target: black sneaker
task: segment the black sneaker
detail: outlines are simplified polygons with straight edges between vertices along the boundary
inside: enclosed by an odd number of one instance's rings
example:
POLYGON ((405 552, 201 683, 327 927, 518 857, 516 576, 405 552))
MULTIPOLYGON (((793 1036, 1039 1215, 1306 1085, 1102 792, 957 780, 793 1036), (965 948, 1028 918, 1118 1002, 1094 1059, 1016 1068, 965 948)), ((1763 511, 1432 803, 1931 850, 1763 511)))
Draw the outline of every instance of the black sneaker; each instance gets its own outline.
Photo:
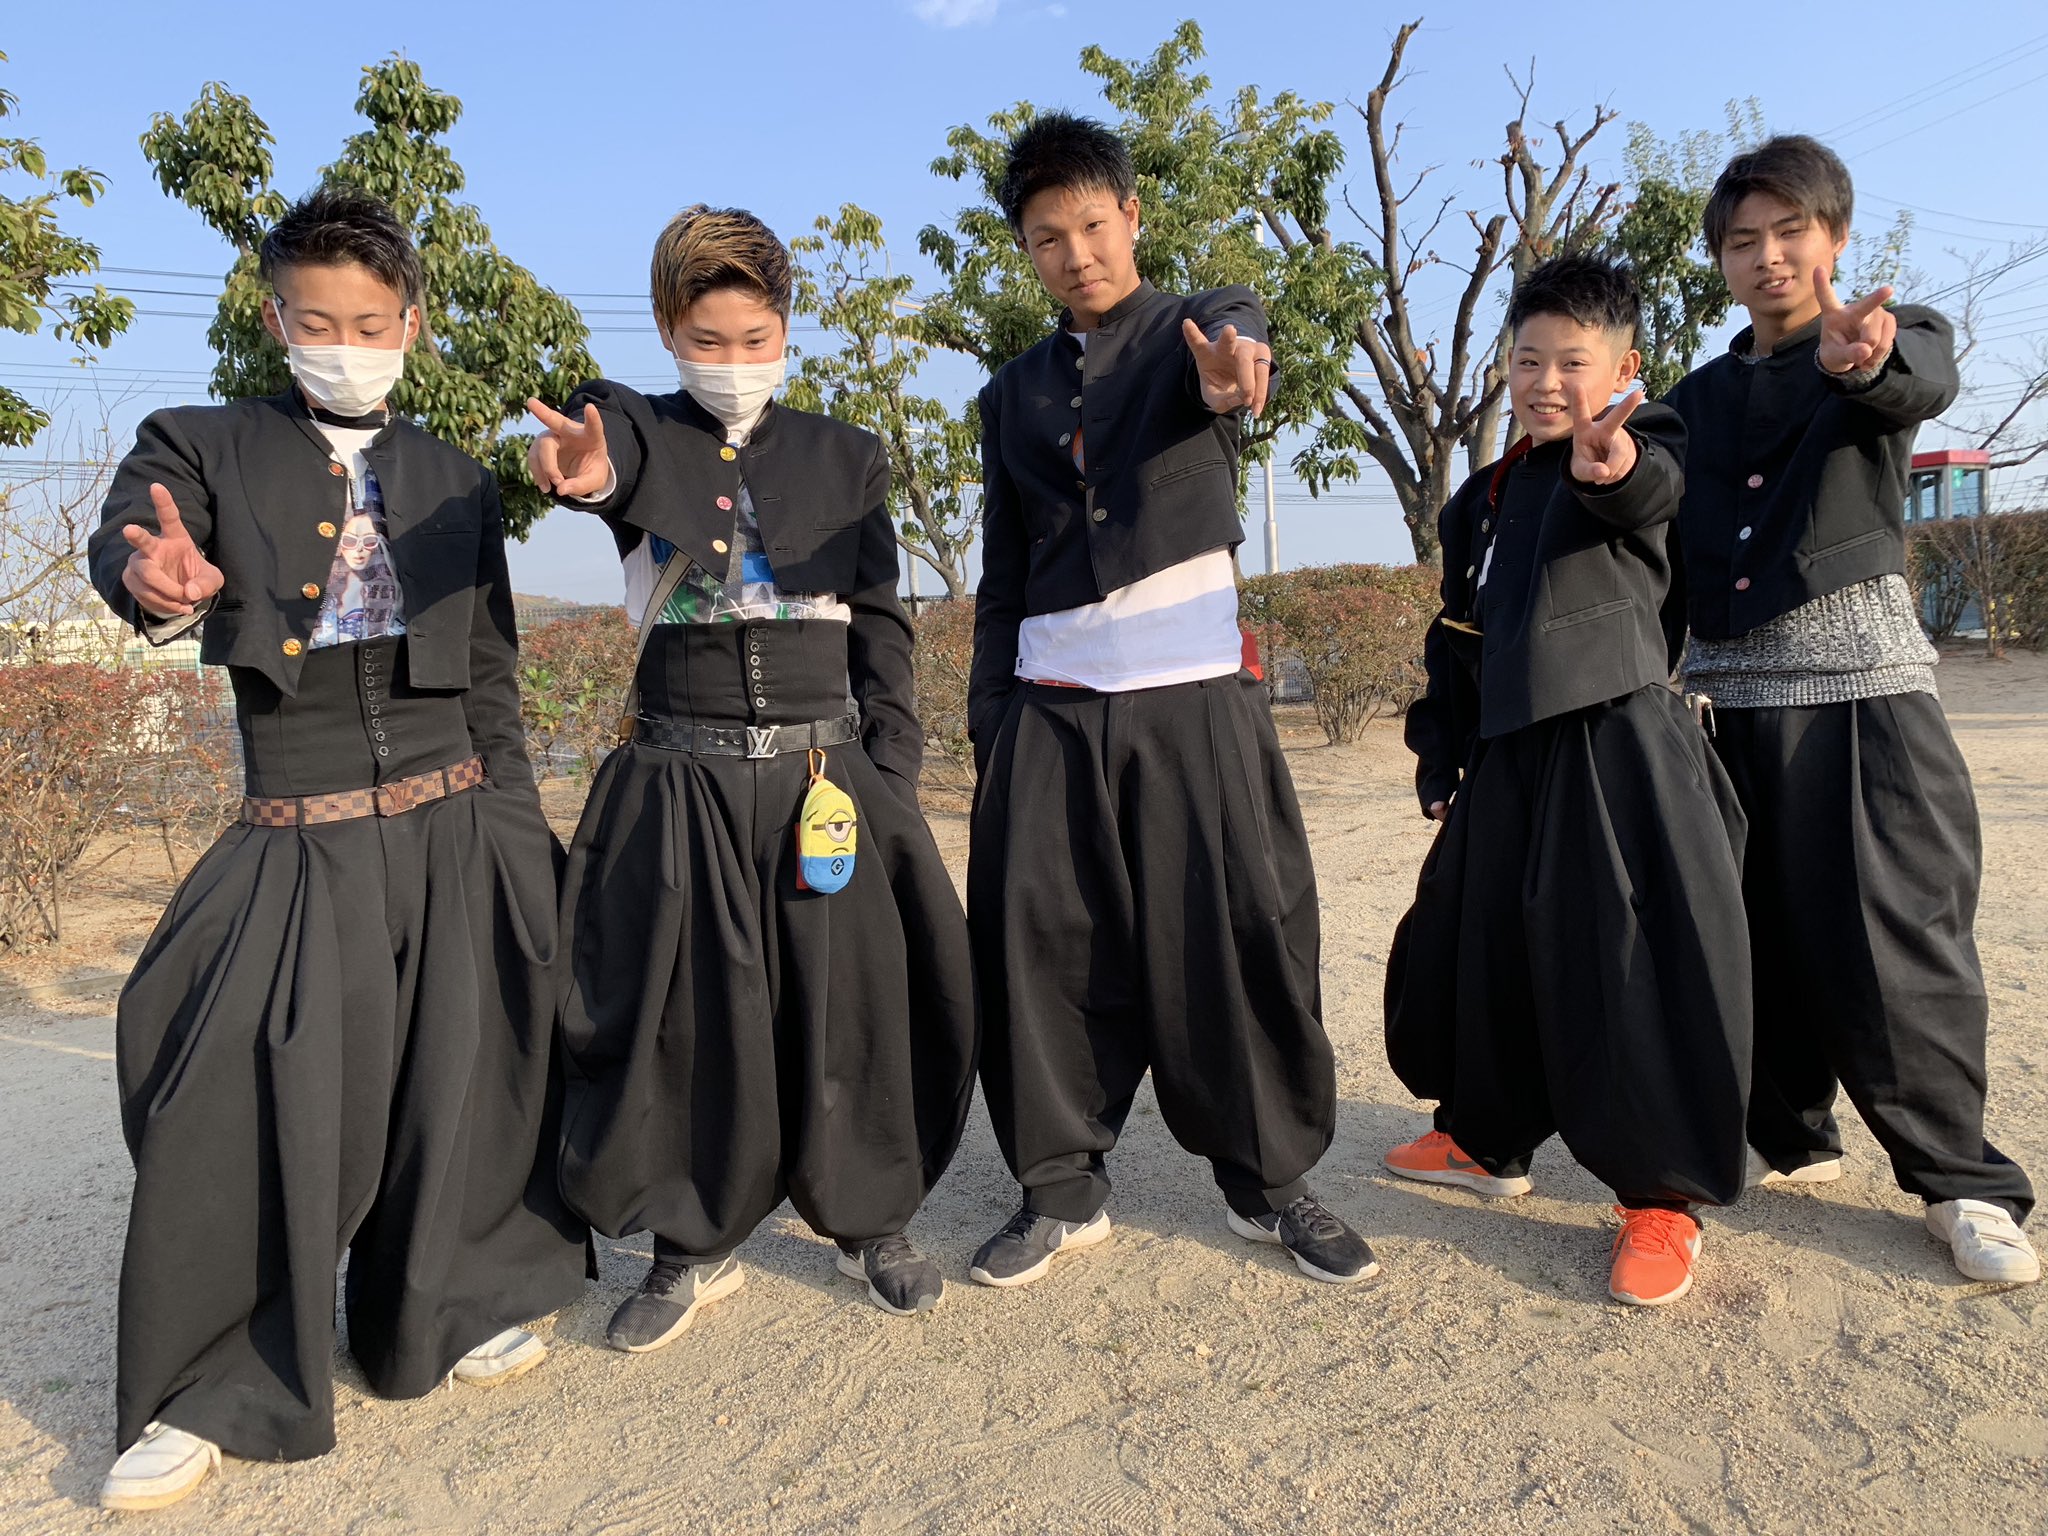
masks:
POLYGON ((851 1252, 842 1246, 836 1259, 839 1272, 853 1279, 867 1280, 869 1300, 884 1311, 902 1317, 934 1310, 941 1300, 944 1287, 937 1263, 921 1254, 904 1235, 898 1234, 876 1239, 851 1252))
POLYGON ((688 1265, 672 1260, 655 1260, 638 1293, 619 1307, 607 1326, 607 1341, 613 1348, 628 1352, 649 1352, 665 1346, 686 1330, 700 1307, 733 1294, 744 1284, 745 1274, 737 1258, 732 1256, 716 1262, 688 1265))
POLYGON ((976 1252, 969 1274, 977 1283, 997 1287, 1013 1287, 1028 1284, 1045 1275, 1056 1252, 1096 1245, 1110 1236, 1111 1224, 1105 1210, 1084 1223, 1074 1223, 1038 1215, 1024 1207, 976 1252))
POLYGON ((1301 1272, 1315 1280, 1340 1284, 1361 1281, 1377 1274, 1379 1266, 1367 1242, 1311 1194, 1305 1194, 1280 1211, 1255 1218, 1243 1217, 1233 1210, 1228 1213, 1228 1225, 1235 1234, 1254 1242, 1282 1245, 1292 1256, 1301 1272))

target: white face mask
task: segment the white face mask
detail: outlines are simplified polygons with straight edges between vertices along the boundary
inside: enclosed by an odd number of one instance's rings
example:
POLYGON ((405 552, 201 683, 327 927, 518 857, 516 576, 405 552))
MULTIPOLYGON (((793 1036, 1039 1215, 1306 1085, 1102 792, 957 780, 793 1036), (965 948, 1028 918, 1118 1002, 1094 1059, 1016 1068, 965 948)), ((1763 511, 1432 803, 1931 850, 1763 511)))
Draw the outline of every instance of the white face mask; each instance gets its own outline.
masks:
MULTIPOLYGON (((403 375, 406 349, 339 345, 305 346, 286 343, 290 366, 295 379, 316 404, 337 415, 358 417, 377 409, 403 375)), ((408 337, 413 333, 410 309, 404 319, 408 337)), ((279 317, 282 321, 282 303, 278 303, 279 317)))
POLYGON ((292 374, 307 394, 321 407, 340 416, 358 417, 377 409, 403 375, 405 352, 400 349, 340 345, 308 346, 288 345, 292 374))
POLYGON ((676 363, 681 386, 727 428, 751 428, 786 377, 786 357, 779 357, 771 362, 747 364, 706 364, 677 357, 676 363))

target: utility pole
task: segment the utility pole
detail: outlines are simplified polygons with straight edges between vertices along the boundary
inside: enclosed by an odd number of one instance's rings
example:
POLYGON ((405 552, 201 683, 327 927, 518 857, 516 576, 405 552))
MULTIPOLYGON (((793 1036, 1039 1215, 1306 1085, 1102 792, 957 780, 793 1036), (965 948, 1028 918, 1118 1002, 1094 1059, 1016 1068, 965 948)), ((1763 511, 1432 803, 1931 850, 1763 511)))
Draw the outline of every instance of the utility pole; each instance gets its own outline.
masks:
MULTIPOLYGON (((1278 533, 1273 460, 1278 445, 1276 441, 1269 444, 1269 450, 1263 465, 1265 501, 1265 569, 1268 574, 1276 574, 1279 569, 1278 533)), ((1262 247, 1266 244, 1267 228, 1263 218, 1254 218, 1256 242, 1262 247)))
POLYGON ((1264 464, 1265 518, 1265 557, 1267 574, 1274 574, 1279 570, 1279 549, 1274 476, 1272 458, 1270 453, 1264 464))

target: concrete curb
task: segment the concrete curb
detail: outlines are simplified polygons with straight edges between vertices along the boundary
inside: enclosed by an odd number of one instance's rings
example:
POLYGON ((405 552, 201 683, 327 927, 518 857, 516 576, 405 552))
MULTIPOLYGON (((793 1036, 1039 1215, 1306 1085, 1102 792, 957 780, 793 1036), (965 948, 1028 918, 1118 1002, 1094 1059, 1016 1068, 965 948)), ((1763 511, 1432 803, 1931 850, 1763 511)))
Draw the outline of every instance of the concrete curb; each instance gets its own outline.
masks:
POLYGON ((129 977, 126 972, 66 979, 17 987, 0 988, 0 1010, 16 1004, 42 1002, 117 993, 129 977))

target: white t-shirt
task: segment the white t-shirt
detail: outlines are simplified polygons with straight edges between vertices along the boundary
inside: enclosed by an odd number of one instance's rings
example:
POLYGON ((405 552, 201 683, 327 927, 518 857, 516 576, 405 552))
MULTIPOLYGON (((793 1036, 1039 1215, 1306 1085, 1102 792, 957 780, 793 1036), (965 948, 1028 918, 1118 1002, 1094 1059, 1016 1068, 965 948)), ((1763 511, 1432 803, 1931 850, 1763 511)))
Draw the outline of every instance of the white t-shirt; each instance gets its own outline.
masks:
MULTIPOLYGON (((1234 565, 1227 546, 1205 552, 1106 594, 1099 602, 1024 619, 1019 630, 1016 676, 1028 680, 1058 682, 1111 693, 1211 679, 1237 673, 1243 658, 1234 565)), ((1077 466, 1085 468, 1084 445, 1078 432, 1071 449, 1077 466)), ((1086 351, 1087 333, 1071 333, 1086 351)))

